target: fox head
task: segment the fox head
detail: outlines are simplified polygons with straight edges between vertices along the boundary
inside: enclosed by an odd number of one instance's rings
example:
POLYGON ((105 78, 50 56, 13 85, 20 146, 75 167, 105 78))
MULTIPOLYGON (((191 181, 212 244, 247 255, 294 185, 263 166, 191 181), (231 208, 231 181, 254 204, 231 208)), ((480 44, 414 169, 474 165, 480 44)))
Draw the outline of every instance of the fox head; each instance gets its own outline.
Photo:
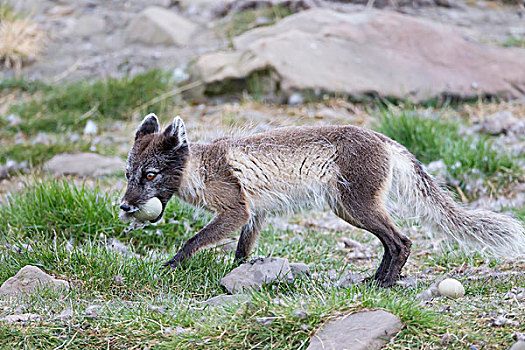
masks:
POLYGON ((129 220, 135 211, 139 210, 147 201, 153 197, 159 198, 162 204, 162 213, 151 222, 159 221, 164 212, 167 203, 173 195, 180 187, 184 165, 189 152, 189 148, 184 123, 178 115, 161 133, 158 120, 155 114, 148 114, 137 129, 134 144, 129 153, 127 161, 126 177, 128 182, 126 190, 120 205, 121 213, 120 217, 124 220, 129 220))

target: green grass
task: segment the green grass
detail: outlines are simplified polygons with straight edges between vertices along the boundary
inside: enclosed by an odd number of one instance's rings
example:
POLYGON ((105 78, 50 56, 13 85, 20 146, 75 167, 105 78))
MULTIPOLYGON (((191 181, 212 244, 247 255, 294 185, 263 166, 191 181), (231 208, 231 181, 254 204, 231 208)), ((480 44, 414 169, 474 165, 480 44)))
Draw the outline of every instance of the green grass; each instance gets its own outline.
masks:
POLYGON ((390 107, 381 109, 376 130, 386 135, 402 144, 424 164, 442 159, 446 165, 449 173, 452 177, 460 181, 460 187, 465 188, 465 182, 469 177, 474 179, 482 177, 498 187, 504 184, 514 181, 523 175, 523 171, 515 160, 502 152, 495 150, 488 136, 481 135, 477 137, 460 135, 458 123, 439 118, 439 114, 436 118, 427 118, 419 116, 414 109, 395 109, 390 107))
POLYGON ((514 47, 525 48, 525 37, 520 36, 516 36, 512 35, 514 36, 510 36, 503 42, 503 46, 506 47, 514 47))
POLYGON ((102 234, 108 237, 114 237, 126 242, 131 242, 138 250, 168 247, 180 244, 181 240, 193 231, 203 226, 207 219, 206 215, 197 213, 194 209, 174 199, 167 206, 165 218, 175 220, 175 223, 163 223, 143 229, 134 231, 126 230, 127 226, 118 220, 118 195, 104 193, 97 187, 91 189, 84 186, 77 187, 65 181, 54 180, 49 182, 39 182, 29 186, 23 191, 9 196, 5 205, 0 207, 0 232, 5 233, 9 232, 10 236, 25 239, 37 237, 44 239, 52 238, 56 235, 65 240, 74 239, 88 240, 102 234))
MULTIPOLYGON (((145 73, 121 79, 108 78, 104 80, 72 82, 64 85, 44 86, 25 85, 22 81, 9 81, 2 83, 5 88, 11 87, 29 90, 38 89, 35 97, 28 102, 12 105, 8 112, 19 115, 22 119, 22 123, 14 127, 8 127, 8 131, 12 133, 20 131, 29 135, 42 131, 59 133, 74 130, 80 131, 85 125, 87 118, 98 122, 120 120, 126 120, 130 117, 133 110, 157 96, 173 88, 173 84, 169 79, 168 74, 157 70, 152 70, 145 73)), ((141 113, 153 112, 158 113, 166 108, 166 100, 149 108, 141 113)))
POLYGON ((414 287, 396 287, 387 290, 365 285, 354 285, 347 288, 334 288, 330 270, 340 274, 345 270, 370 275, 377 264, 375 257, 369 261, 347 261, 345 249, 336 249, 337 242, 343 235, 367 244, 378 257, 381 252, 373 236, 363 231, 329 232, 310 229, 301 231, 265 229, 254 255, 287 257, 290 261, 307 262, 317 277, 304 276, 289 283, 273 283, 251 293, 251 302, 217 309, 203 306, 200 302, 224 293, 219 280, 233 268, 233 253, 211 248, 200 252, 184 267, 171 272, 160 270, 161 264, 174 254, 183 242, 197 231, 210 218, 177 201, 171 201, 166 217, 174 220, 131 232, 118 221, 115 202, 117 193, 104 193, 97 187, 75 186, 63 181, 45 179, 10 196, 0 208, 0 283, 28 264, 38 266, 46 272, 70 282, 72 289, 63 295, 47 291, 1 302, 0 317, 13 313, 13 309, 22 305, 23 311, 42 315, 43 322, 12 324, 0 323, 0 348, 48 349, 66 345, 71 349, 85 348, 85 344, 94 349, 110 348, 209 349, 239 348, 248 349, 295 349, 307 347, 309 337, 326 322, 348 312, 380 308, 390 311, 402 319, 404 328, 386 348, 391 349, 442 348, 441 337, 448 332, 454 334, 449 343, 450 348, 467 348, 472 345, 506 349, 513 343, 512 335, 520 326, 492 327, 488 314, 503 308, 512 319, 523 324, 525 317, 522 303, 505 299, 504 295, 514 286, 523 285, 525 277, 518 268, 495 259, 486 259, 477 254, 469 255, 452 249, 441 254, 412 255, 405 273, 416 274, 428 268, 437 269, 433 279, 423 279, 414 287), (466 286, 467 296, 461 299, 436 299, 427 305, 420 304, 414 297, 444 273, 450 273, 466 286), (488 276, 473 280, 469 268, 486 267, 508 273, 507 277, 488 276), (106 247, 109 237, 117 237, 130 246, 130 254, 121 253, 106 247), (62 321, 54 318, 67 306, 73 310, 72 319, 62 321), (90 318, 84 314, 88 305, 101 306, 98 317, 90 318), (185 329, 182 334, 164 332, 168 327, 185 329), (256 320, 271 316, 273 323, 264 325, 256 320), (18 243, 28 244, 32 249, 13 249, 18 243))
POLYGON ((239 35, 247 31, 258 27, 272 25, 281 19, 292 14, 292 11, 280 5, 276 5, 271 7, 242 11, 238 11, 234 12, 230 20, 220 26, 220 31, 224 32, 230 40, 239 35), (265 23, 258 23, 257 18, 265 18, 265 23))

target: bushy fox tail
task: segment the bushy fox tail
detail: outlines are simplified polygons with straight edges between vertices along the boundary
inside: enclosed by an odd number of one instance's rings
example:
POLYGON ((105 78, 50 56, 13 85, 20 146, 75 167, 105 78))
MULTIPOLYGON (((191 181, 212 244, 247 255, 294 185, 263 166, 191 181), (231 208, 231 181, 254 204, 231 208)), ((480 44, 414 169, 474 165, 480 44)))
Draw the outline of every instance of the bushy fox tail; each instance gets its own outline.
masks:
POLYGON ((392 158, 392 176, 389 193, 389 207, 394 215, 401 215, 405 218, 416 218, 432 233, 440 233, 457 241, 462 248, 471 251, 489 252, 496 256, 510 258, 525 257, 525 228, 522 223, 506 215, 484 210, 468 209, 455 202, 424 170, 415 157, 399 144, 394 143, 389 146, 392 158))

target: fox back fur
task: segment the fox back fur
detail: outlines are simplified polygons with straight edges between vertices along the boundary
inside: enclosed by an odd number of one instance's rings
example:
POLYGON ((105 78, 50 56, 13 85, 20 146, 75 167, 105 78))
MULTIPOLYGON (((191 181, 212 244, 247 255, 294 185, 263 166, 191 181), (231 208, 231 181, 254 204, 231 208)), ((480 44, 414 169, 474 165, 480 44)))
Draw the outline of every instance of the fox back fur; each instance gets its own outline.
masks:
POLYGON ((204 207, 216 214, 211 222, 184 244, 183 248, 165 265, 175 267, 191 257, 198 249, 220 241, 240 228, 240 236, 235 256, 237 262, 244 261, 253 247, 265 218, 269 213, 292 212, 305 207, 329 207, 342 219, 377 236, 384 247, 384 254, 374 278, 380 286, 389 287, 397 280, 410 252, 411 242, 396 228, 390 216, 417 218, 433 232, 440 232, 466 248, 487 250, 498 256, 515 257, 525 255, 525 230, 521 223, 507 216, 488 211, 467 209, 454 202, 450 196, 438 186, 412 154, 403 146, 381 134, 353 126, 287 127, 245 137, 219 139, 208 144, 189 144, 184 125, 179 116, 161 133, 156 115, 149 114, 137 130, 135 142, 128 156, 128 186, 122 201, 123 217, 129 216, 150 198, 159 197, 164 209, 172 194, 191 204, 204 207))

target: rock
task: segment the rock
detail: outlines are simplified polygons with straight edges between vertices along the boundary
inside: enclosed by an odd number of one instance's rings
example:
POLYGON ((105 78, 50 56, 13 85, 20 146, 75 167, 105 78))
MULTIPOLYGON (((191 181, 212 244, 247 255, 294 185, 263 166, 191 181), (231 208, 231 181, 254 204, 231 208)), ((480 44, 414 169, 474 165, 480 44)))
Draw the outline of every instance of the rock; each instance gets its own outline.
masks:
POLYGON ((480 131, 494 135, 505 133, 511 130, 521 122, 511 111, 507 110, 503 110, 492 114, 484 118, 482 122, 479 127, 480 131))
POLYGON ((428 301, 432 299, 437 296, 438 296, 439 293, 436 285, 434 284, 427 289, 418 294, 417 294, 415 298, 418 300, 424 301, 428 301))
POLYGON ((336 282, 334 284, 335 287, 342 288, 347 288, 355 284, 360 282, 363 278, 358 274, 353 273, 346 271, 345 271, 342 276, 338 278, 336 282))
POLYGON ((279 258, 261 258, 248 263, 243 264, 233 270, 223 278, 221 280, 221 285, 225 287, 230 293, 237 293, 248 288, 260 289, 262 285, 273 282, 277 280, 286 280, 291 281, 293 277, 289 263, 287 259, 279 258))
POLYGON ((58 319, 63 321, 71 319, 73 314, 72 310, 70 307, 66 307, 60 314, 55 317, 55 319, 58 319))
POLYGON ((289 263, 293 277, 295 278, 300 275, 310 275, 310 270, 309 266, 303 263, 289 263))
POLYGON ((24 170, 28 167, 27 162, 18 163, 18 162, 12 160, 8 160, 5 165, 0 165, 0 180, 1 180, 10 176, 9 175, 15 172, 24 170))
POLYGON ((12 323, 17 322, 26 322, 35 321, 37 322, 42 320, 42 316, 35 314, 28 313, 24 314, 10 315, 0 318, 0 322, 8 322, 12 323))
POLYGON ((521 97, 525 88, 525 51, 498 47, 473 42, 466 39, 457 28, 423 18, 419 18, 390 11, 369 10, 358 12, 342 13, 326 9, 315 8, 286 17, 272 26, 253 29, 235 38, 233 42, 235 51, 204 54, 196 62, 194 75, 209 85, 216 83, 245 78, 255 71, 267 70, 277 72, 271 76, 278 81, 283 92, 288 95, 301 90, 342 93, 358 97, 372 93, 397 98, 408 98, 417 101, 445 94, 468 98, 483 94, 507 97, 521 97))
POLYGON ((85 136, 86 135, 90 135, 88 136, 96 135, 98 130, 98 126, 97 125, 94 121, 90 120, 87 120, 86 125, 83 132, 85 136))
POLYGON ((296 106, 301 105, 304 101, 304 100, 303 96, 299 93, 294 93, 292 94, 291 94, 288 100, 288 104, 294 106, 296 106))
POLYGON ((16 275, 5 281, 0 288, 0 295, 15 295, 23 293, 31 293, 35 291, 39 288, 50 288, 58 291, 65 290, 69 290, 69 285, 68 281, 56 279, 45 273, 37 267, 29 265, 27 265, 18 271, 16 275))
POLYGON ((525 350, 525 341, 518 341, 511 346, 510 350, 525 350))
POLYGON ((252 298, 247 295, 241 294, 238 294, 234 295, 220 295, 213 297, 202 303, 204 305, 208 305, 212 307, 222 307, 227 305, 245 303, 249 302, 252 298))
POLYGON ((383 310, 377 310, 366 312, 358 312, 336 320, 330 321, 321 328, 315 335, 310 338, 310 343, 309 350, 326 349, 348 349, 350 344, 352 350, 367 349, 365 350, 380 349, 394 335, 401 329, 402 323, 398 317, 383 310))
POLYGON ((127 29, 127 35, 129 40, 133 42, 140 42, 152 45, 162 44, 167 45, 189 45, 198 27, 198 25, 171 11, 160 7, 152 6, 142 11, 129 25, 127 29))
POLYGON ((509 324, 515 326, 519 326, 519 323, 516 321, 510 320, 508 319, 504 316, 501 315, 496 318, 497 319, 492 320, 491 326, 497 326, 495 327, 503 326, 507 324, 509 324))
POLYGON ((77 154, 60 154, 55 156, 50 160, 45 163, 43 169, 55 175, 77 175, 86 177, 87 176, 99 176, 106 175, 125 170, 125 163, 118 157, 108 157, 93 153, 79 153, 77 154))
POLYGON ((260 318, 255 318, 255 321, 263 326, 267 326, 272 324, 275 320, 278 317, 258 317, 260 318))
POLYGON ((78 19, 73 28, 73 35, 76 35, 84 37, 89 36, 96 34, 103 33, 105 30, 106 23, 105 19, 95 14, 89 14, 83 16, 78 19))
POLYGON ((94 318, 98 317, 101 306, 97 305, 91 305, 86 308, 84 313, 86 317, 90 318, 94 318))
POLYGON ((7 116, 6 119, 9 123, 9 126, 17 126, 21 124, 22 122, 22 121, 21 117, 15 114, 11 114, 7 116))

